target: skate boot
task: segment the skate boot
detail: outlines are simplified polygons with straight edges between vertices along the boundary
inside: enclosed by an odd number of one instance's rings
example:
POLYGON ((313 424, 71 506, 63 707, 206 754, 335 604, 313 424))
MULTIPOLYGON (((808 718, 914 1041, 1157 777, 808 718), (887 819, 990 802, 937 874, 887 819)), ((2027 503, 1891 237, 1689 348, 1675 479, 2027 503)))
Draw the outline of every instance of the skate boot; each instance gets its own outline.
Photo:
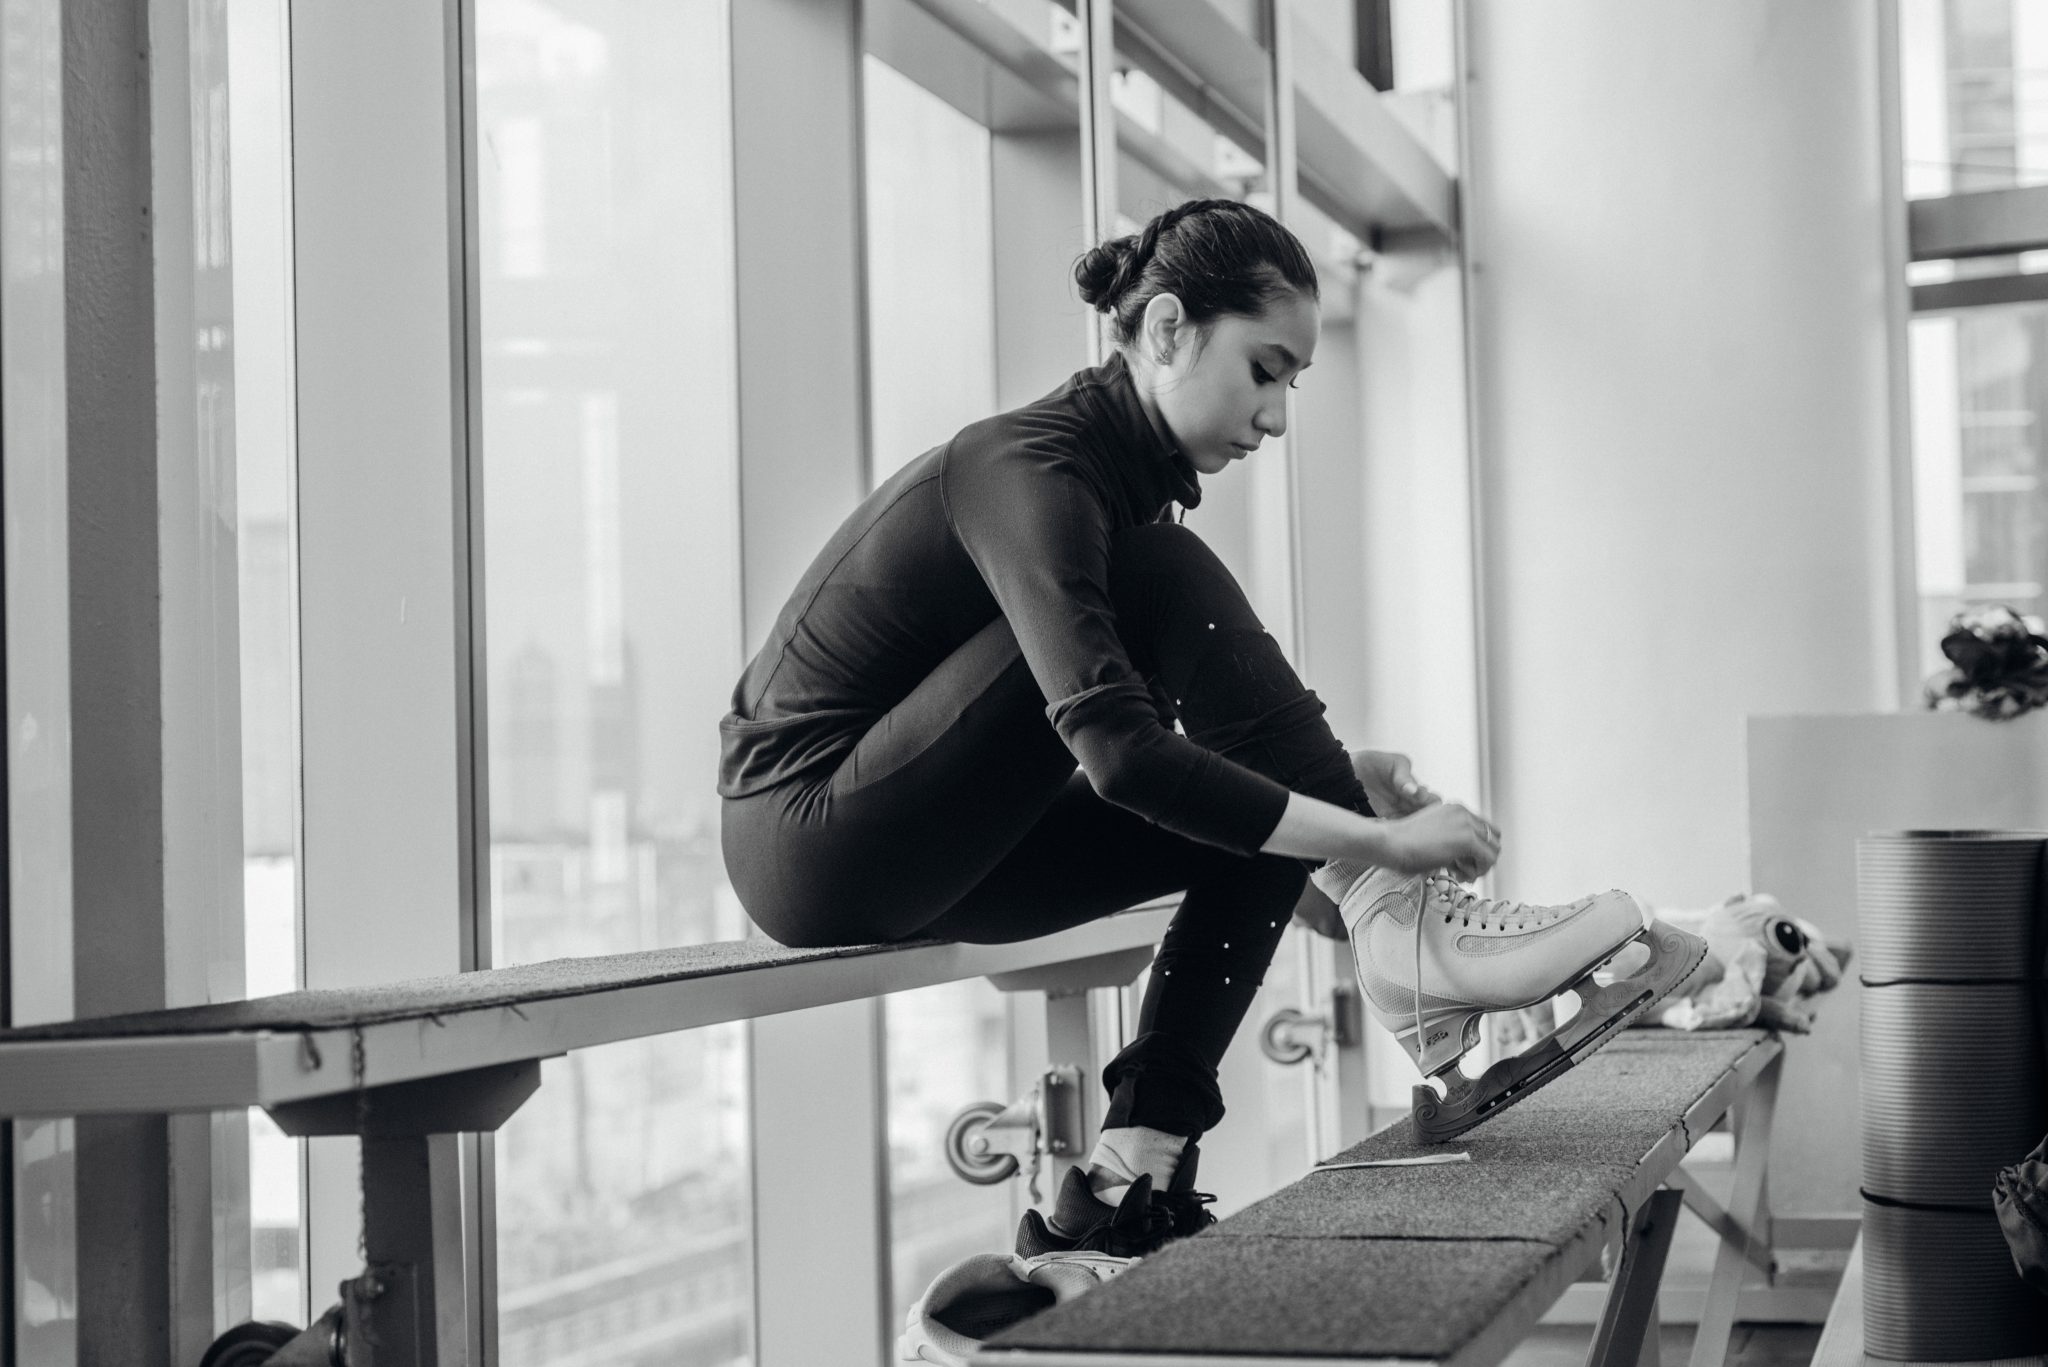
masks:
POLYGON ((1413 1120, 1424 1142, 1445 1142, 1532 1093, 1602 1046, 1689 975, 1707 953, 1704 940, 1648 918, 1635 898, 1616 890, 1555 907, 1481 898, 1445 875, 1404 875, 1334 863, 1315 872, 1325 892, 1342 883, 1339 908, 1348 928, 1361 992, 1375 1019, 1395 1033, 1426 1078, 1413 1092, 1413 1120), (1543 1004, 1567 990, 1580 998, 1576 1015, 1522 1052, 1495 1062, 1475 1081, 1459 1068, 1463 1056, 1481 1044, 1483 1015, 1543 1004), (1637 941, 1649 950, 1646 963, 1602 987, 1593 974, 1637 941))

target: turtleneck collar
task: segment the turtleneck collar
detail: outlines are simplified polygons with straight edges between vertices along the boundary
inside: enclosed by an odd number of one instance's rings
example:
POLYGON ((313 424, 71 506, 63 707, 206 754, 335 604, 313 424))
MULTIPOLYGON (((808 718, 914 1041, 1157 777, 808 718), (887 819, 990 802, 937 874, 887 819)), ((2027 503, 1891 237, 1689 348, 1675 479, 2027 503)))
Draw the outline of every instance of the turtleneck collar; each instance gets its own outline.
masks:
POLYGON ((1092 415, 1107 427, 1111 452, 1137 507, 1153 512, 1164 511, 1171 501, 1191 510, 1199 505, 1202 495, 1198 473, 1189 459, 1159 433, 1146 413, 1122 353, 1113 353, 1103 364, 1079 373, 1077 390, 1092 415))

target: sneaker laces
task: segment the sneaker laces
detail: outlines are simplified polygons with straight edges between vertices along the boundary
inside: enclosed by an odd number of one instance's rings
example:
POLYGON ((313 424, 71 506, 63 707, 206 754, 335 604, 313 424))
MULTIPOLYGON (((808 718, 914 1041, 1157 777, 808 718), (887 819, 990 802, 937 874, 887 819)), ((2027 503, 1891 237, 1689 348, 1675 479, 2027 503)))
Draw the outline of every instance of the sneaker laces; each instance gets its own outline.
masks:
POLYGON ((1171 1225, 1174 1237, 1188 1237, 1216 1223, 1216 1217, 1205 1208, 1217 1199, 1212 1193, 1186 1190, 1181 1191, 1155 1192, 1152 1198, 1155 1212, 1163 1208, 1171 1225))

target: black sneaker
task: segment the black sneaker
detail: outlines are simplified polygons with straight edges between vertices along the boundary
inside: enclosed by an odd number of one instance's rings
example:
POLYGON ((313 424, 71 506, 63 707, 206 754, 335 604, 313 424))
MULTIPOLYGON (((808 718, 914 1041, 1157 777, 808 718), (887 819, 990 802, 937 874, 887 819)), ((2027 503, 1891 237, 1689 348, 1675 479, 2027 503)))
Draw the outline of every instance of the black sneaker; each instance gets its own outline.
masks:
POLYGON ((1090 1251, 1126 1258, 1143 1257, 1173 1236, 1173 1217, 1167 1206, 1155 1204, 1150 1176, 1140 1174, 1114 1208, 1095 1197, 1083 1166, 1070 1167, 1058 1192, 1051 1221, 1046 1220, 1036 1209, 1027 1210, 1021 1219, 1015 1248, 1020 1257, 1036 1257, 1051 1252, 1090 1251))
POLYGON ((1170 1221, 1172 1238, 1191 1237, 1216 1224, 1216 1217, 1205 1208, 1216 1199, 1212 1194, 1197 1191, 1193 1188, 1199 1161, 1199 1147, 1191 1141, 1183 1150, 1174 1174, 1165 1191, 1151 1193, 1151 1203, 1154 1209, 1164 1208, 1170 1221))

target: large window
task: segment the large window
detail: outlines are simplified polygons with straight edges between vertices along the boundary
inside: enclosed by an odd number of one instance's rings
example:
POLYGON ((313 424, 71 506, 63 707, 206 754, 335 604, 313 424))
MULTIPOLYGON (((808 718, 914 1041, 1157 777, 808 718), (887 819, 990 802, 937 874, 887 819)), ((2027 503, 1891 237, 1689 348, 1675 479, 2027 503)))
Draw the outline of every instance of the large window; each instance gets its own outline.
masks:
MULTIPOLYGON (((2048 418, 2048 304, 2035 276, 2048 268, 2048 250, 1990 251, 1915 262, 1910 275, 1920 309, 1911 326, 1916 564, 1920 606, 1917 657, 1923 675, 1943 665, 1938 642, 1951 615, 1965 606, 2002 603, 2036 615, 2048 607, 2048 485, 2043 482, 2043 421, 2048 418), (1956 281, 1985 287, 2011 302, 1942 308, 1958 299, 1956 281)), ((1901 72, 1905 188, 1917 200, 2048 185, 2048 12, 2026 0, 1900 0, 1901 72)))
MULTIPOLYGON (((478 0, 476 54, 485 573, 487 587, 493 960, 499 965, 740 937, 746 926, 723 875, 714 788, 718 720, 740 663, 726 6, 719 0, 478 0)), ((499 1134, 497 1174, 501 1360, 516 1364, 722 1364, 746 1359, 750 1310, 743 1032, 723 1026, 580 1052, 544 1065, 544 1086, 499 1134)))
POLYGON ((2025 304, 1920 316, 1912 324, 1911 349, 1915 407, 1914 436, 1917 565, 1922 609, 1922 665, 1929 671, 1941 664, 1938 648, 1945 624, 1956 611, 1973 604, 2005 603, 2027 613, 2041 613, 2048 579, 2048 490, 2042 481, 2044 429, 2048 419, 2048 304, 2025 304))

